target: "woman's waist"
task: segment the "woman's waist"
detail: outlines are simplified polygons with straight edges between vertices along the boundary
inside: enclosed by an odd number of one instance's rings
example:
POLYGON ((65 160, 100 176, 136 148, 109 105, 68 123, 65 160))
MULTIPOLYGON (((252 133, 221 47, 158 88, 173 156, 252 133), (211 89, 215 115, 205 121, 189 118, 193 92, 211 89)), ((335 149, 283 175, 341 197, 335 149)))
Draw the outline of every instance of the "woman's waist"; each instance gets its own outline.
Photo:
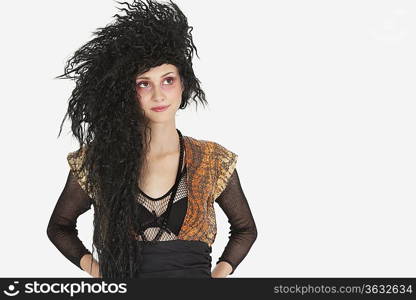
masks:
POLYGON ((137 242, 142 244, 140 268, 141 272, 163 272, 178 271, 188 273, 192 270, 201 270, 206 273, 210 274, 212 258, 210 254, 211 252, 211 247, 204 242, 199 241, 181 240, 173 240, 169 241, 157 241, 150 244, 141 241, 137 242))
POLYGON ((174 239, 176 240, 160 241, 145 241, 137 241, 141 246, 142 250, 142 254, 147 254, 151 255, 160 254, 165 254, 188 253, 192 253, 205 255, 209 255, 212 251, 212 247, 206 243, 198 240, 188 240, 174 239))

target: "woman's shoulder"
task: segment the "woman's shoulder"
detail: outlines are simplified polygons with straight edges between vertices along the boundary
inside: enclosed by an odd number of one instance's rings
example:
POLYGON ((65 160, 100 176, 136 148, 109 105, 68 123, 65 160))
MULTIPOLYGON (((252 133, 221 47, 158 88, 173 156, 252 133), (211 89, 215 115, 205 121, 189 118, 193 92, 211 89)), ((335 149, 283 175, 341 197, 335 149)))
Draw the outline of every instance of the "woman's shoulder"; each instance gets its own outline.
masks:
POLYGON ((91 198, 95 198, 91 191, 87 190, 87 172, 84 164, 86 155, 87 146, 85 145, 84 145, 74 151, 69 152, 67 155, 67 161, 69 165, 70 169, 70 170, 75 177, 76 177, 78 182, 84 191, 88 193, 88 194, 91 198))
POLYGON ((78 164, 82 162, 85 157, 85 155, 87 147, 88 146, 84 145, 82 146, 76 150, 72 151, 67 154, 67 161, 73 164, 78 164))
POLYGON ((228 165, 230 164, 234 164, 238 157, 234 150, 233 150, 228 146, 226 146, 222 143, 213 140, 203 139, 199 139, 192 137, 186 136, 191 145, 196 149, 207 154, 212 154, 211 158, 212 157, 217 160, 220 164, 224 164, 228 165))
POLYGON ((204 139, 196 138, 197 137, 184 136, 192 145, 197 146, 203 148, 207 148, 217 152, 234 152, 229 149, 231 148, 225 146, 221 143, 213 140, 204 139))
POLYGON ((74 151, 72 151, 67 154, 67 161, 69 165, 72 172, 78 177, 83 177, 86 175, 84 170, 84 166, 83 164, 85 160, 87 146, 85 145, 84 145, 74 151))
POLYGON ((208 140, 204 142, 211 147, 213 155, 214 164, 216 171, 216 182, 213 194, 213 199, 217 199, 227 185, 231 176, 236 168, 238 156, 231 147, 227 146, 223 143, 216 141, 208 140))

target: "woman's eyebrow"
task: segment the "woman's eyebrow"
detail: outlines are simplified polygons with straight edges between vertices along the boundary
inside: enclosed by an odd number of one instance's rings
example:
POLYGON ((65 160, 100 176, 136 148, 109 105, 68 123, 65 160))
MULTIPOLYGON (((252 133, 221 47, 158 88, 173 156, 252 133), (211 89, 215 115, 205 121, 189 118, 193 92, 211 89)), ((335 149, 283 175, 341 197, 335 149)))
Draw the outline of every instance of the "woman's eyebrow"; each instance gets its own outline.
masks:
MULTIPOLYGON (((135 79, 151 79, 148 77, 138 77, 135 79)), ((169 72, 165 74, 160 77, 163 77, 171 73, 175 73, 173 72, 169 72)))

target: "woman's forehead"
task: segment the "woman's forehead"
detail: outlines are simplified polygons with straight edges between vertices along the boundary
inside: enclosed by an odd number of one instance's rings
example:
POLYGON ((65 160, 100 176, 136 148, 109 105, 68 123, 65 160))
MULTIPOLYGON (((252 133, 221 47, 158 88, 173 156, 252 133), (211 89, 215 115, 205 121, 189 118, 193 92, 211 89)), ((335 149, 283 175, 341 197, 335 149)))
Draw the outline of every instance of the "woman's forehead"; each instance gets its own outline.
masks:
POLYGON ((162 77, 169 73, 174 72, 172 73, 177 73, 177 68, 175 65, 166 63, 155 67, 154 67, 147 71, 138 75, 137 78, 156 77, 162 77))

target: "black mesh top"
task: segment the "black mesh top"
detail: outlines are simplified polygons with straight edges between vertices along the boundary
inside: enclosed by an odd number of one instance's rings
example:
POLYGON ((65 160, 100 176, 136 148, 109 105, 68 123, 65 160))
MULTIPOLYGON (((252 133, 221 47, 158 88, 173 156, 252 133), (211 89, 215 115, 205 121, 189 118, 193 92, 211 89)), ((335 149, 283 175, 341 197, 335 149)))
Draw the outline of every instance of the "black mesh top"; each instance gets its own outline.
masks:
MULTIPOLYGON (((77 218, 91 208, 92 200, 82 188, 74 175, 70 170, 64 187, 52 213, 47 229, 47 234, 50 240, 65 257, 81 269, 80 262, 83 255, 91 253, 79 238, 76 226, 77 218)), ((225 189, 215 200, 226 214, 230 225, 229 240, 222 254, 217 262, 226 261, 232 266, 232 274, 249 251, 257 236, 257 229, 246 198, 243 192, 236 169, 234 169, 225 189)), ((187 208, 186 165, 181 172, 180 180, 175 184, 179 184, 168 221, 168 232, 164 231, 159 242, 177 239, 187 208)), ((170 193, 166 194, 159 198, 151 198, 141 191, 138 201, 141 208, 147 211, 148 218, 142 222, 152 223, 145 232, 146 238, 152 239, 158 230, 157 222, 152 222, 165 211, 170 193)))
MULTIPOLYGON (((168 221, 167 231, 161 230, 161 234, 157 241, 177 240, 186 213, 188 196, 187 194, 186 177, 186 166, 183 166, 180 174, 179 181, 172 186, 167 193, 157 198, 150 197, 140 189, 138 200, 139 209, 143 212, 142 216, 143 220, 140 220, 142 227, 146 228, 143 233, 146 241, 150 240, 154 241, 161 227, 161 218, 167 211, 168 204, 173 188, 178 187, 173 202, 169 216, 168 221)), ((143 239, 141 235, 138 235, 138 240, 142 241, 143 239)))

